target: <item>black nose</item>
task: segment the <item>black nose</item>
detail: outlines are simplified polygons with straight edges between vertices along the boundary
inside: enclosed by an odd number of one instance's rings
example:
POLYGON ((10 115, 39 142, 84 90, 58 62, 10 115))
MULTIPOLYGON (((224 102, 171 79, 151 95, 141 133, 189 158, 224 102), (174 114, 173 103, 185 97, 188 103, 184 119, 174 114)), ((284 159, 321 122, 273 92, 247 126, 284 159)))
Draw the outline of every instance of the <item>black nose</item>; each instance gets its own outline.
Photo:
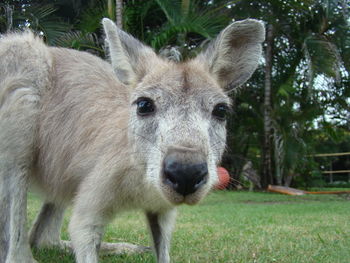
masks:
POLYGON ((179 162, 173 155, 168 155, 164 161, 164 173, 165 183, 169 185, 178 193, 184 196, 191 194, 198 190, 200 187, 206 183, 208 171, 207 162, 195 163, 189 163, 179 162))

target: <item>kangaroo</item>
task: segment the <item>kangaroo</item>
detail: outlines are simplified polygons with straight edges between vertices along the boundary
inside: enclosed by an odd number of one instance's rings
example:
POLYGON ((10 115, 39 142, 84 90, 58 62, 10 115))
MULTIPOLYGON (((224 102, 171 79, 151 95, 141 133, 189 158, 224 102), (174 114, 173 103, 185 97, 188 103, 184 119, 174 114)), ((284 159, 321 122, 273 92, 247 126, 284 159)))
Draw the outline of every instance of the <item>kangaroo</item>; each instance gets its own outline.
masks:
POLYGON ((165 263, 169 262, 170 241, 176 215, 176 206, 183 204, 195 205, 205 197, 217 180, 216 168, 224 151, 226 134, 225 117, 231 106, 228 92, 247 81, 256 68, 261 55, 261 44, 264 40, 265 31, 262 23, 252 19, 235 22, 226 27, 208 47, 195 58, 181 63, 167 60, 156 55, 154 51, 118 28, 111 20, 104 19, 103 23, 111 64, 85 52, 47 46, 30 32, 5 35, 0 40, 0 256, 0 262, 13 263, 35 263, 30 247, 67 246, 72 247, 77 263, 97 263, 99 250, 106 250, 110 252, 143 251, 143 247, 126 243, 116 244, 101 242, 105 225, 119 212, 134 209, 141 209, 145 213, 153 240, 157 262, 165 263), (29 235, 26 230, 27 191, 30 186, 36 188, 45 199, 29 235), (73 208, 69 226, 70 241, 60 241, 60 230, 65 208, 71 204, 73 208))

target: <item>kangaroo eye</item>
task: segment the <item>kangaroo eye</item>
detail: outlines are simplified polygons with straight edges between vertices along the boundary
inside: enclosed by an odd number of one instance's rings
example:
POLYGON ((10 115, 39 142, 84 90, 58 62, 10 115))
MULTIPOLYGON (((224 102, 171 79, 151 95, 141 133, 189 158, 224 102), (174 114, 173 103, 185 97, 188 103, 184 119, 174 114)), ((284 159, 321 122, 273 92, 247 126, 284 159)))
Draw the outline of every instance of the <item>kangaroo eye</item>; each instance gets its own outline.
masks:
POLYGON ((212 116, 221 121, 225 121, 226 119, 229 108, 226 104, 222 103, 220 103, 215 106, 212 112, 212 116))
POLYGON ((138 99, 137 99, 136 103, 137 107, 137 114, 140 116, 146 116, 152 114, 155 110, 155 106, 153 100, 152 100, 149 98, 142 97, 138 99))

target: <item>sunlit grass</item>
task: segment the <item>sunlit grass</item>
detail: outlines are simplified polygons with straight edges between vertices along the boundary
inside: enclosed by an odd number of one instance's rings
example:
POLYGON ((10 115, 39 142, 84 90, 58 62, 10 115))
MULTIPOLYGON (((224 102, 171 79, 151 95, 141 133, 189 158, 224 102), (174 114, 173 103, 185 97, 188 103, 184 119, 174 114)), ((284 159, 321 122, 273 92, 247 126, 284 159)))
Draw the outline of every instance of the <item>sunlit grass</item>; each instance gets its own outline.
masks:
MULTIPOLYGON (((191 207, 187 206, 180 207, 176 230, 173 236, 171 256, 173 262, 250 262, 278 262, 295 263, 299 262, 312 263, 328 262, 337 263, 350 263, 350 204, 348 196, 324 195, 310 195, 294 197, 268 193, 230 192, 214 192, 200 205, 191 207)), ((150 244, 148 233, 143 214, 139 212, 131 212, 117 216, 114 222, 106 228, 105 240, 111 242, 129 242, 146 245, 150 244)), ((34 255, 39 262, 74 262, 74 257, 69 253, 56 250, 35 250, 34 255)), ((151 252, 142 255, 124 256, 107 256, 101 257, 101 262, 156 262, 151 252)), ((29 216, 31 221, 39 207, 38 199, 34 195, 30 195, 29 216)), ((66 218, 62 235, 63 239, 68 239, 67 230, 68 217, 66 218)))

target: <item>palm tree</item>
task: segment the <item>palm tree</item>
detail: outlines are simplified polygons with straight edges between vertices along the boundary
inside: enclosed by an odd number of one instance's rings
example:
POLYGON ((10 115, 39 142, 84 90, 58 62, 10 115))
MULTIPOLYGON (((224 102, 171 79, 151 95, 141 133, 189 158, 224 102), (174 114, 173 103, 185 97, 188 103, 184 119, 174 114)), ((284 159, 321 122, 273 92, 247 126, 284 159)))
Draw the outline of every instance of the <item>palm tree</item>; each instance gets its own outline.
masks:
POLYGON ((13 20, 13 8, 9 3, 5 3, 0 5, 0 10, 1 8, 4 12, 4 15, 0 17, 0 25, 3 25, 6 29, 3 31, 10 32, 8 31, 12 30, 13 20))
POLYGON ((272 141, 273 137, 272 132, 273 131, 272 124, 272 105, 271 101, 272 83, 271 83, 273 63, 273 57, 274 35, 274 27, 271 23, 267 25, 266 41, 265 64, 265 74, 264 97, 264 136, 263 161, 263 177, 264 181, 262 182, 265 187, 273 181, 272 174, 272 153, 273 155, 272 146, 272 141))
POLYGON ((116 9, 116 23, 118 27, 122 29, 123 27, 123 18, 122 14, 123 6, 123 1, 121 0, 117 0, 115 1, 116 9))

